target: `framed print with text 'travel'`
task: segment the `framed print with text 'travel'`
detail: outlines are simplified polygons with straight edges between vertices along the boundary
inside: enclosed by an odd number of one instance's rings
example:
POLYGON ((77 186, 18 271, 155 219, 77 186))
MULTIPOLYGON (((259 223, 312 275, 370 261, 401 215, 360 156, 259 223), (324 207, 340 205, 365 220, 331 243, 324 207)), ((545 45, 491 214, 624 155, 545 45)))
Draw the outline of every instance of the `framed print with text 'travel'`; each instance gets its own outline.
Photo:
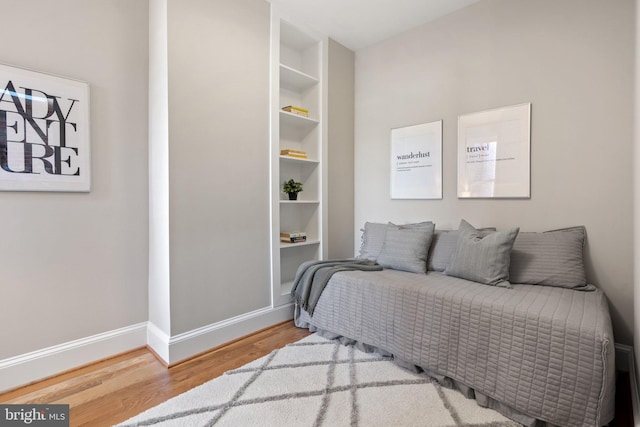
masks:
POLYGON ((530 129, 531 103, 517 105, 459 116, 458 121, 458 187, 457 192, 459 198, 530 198, 530 129))

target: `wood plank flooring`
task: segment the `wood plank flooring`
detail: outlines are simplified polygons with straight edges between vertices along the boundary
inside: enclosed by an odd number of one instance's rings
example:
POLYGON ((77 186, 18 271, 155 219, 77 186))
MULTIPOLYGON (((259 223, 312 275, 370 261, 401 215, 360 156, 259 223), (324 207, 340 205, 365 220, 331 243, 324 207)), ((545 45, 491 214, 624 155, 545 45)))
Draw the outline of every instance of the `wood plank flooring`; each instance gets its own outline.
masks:
MULTIPOLYGON (((177 365, 167 368, 146 348, 136 350, 68 372, 46 380, 11 391, 0 395, 0 403, 15 403, 19 404, 34 403, 50 404, 59 403, 70 404, 70 426, 109 426, 123 421, 166 400, 214 378, 228 370, 234 369, 308 335, 308 330, 296 328, 292 322, 285 322, 210 351, 177 365)), ((628 376, 622 373, 617 382, 616 417, 609 427, 633 426, 633 419, 628 376)))
POLYGON ((123 421, 166 400, 214 378, 228 370, 234 369, 308 335, 308 330, 296 328, 292 322, 286 322, 220 347, 167 369, 146 347, 136 350, 71 371, 0 395, 0 403, 70 404, 70 426, 109 426, 123 421))

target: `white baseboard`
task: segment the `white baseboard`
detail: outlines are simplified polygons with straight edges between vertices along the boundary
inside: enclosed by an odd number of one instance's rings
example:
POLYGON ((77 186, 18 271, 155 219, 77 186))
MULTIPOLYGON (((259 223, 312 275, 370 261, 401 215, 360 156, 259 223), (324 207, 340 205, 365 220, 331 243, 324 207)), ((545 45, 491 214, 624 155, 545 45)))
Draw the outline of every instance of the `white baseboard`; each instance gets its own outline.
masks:
POLYGON ((149 321, 35 351, 0 361, 0 392, 16 388, 60 373, 87 364, 147 345, 169 365, 176 363, 215 347, 273 325, 293 318, 293 304, 273 308, 269 307, 248 313, 171 337, 149 321))
POLYGON ((155 353, 159 357, 166 363, 169 358, 169 346, 170 336, 163 331, 150 321, 149 320, 147 331, 147 344, 155 353))
POLYGON ((143 346, 147 343, 146 333, 147 329, 147 321, 138 324, 114 330, 35 351, 6 359, 0 360, 0 391, 4 391, 28 384, 83 365, 143 346))
POLYGON ((629 376, 632 406, 633 412, 634 426, 639 427, 640 425, 640 394, 638 388, 638 381, 633 347, 621 344, 615 344, 616 366, 618 371, 628 372, 629 376))
MULTIPOLYGON (((143 346, 148 344, 169 366, 212 348, 270 326, 293 318, 293 303, 278 307, 261 309, 220 322, 170 337, 150 322, 144 322, 20 355, 0 361, 0 392, 5 391, 40 380, 83 365, 143 346)), ((615 350, 617 369, 629 373, 634 422, 635 427, 640 427, 640 396, 635 366, 635 360, 632 347, 616 343, 615 350)))
POLYGON ((269 307, 253 311, 245 314, 170 337, 152 323, 148 329, 148 344, 166 364, 172 365, 217 346, 250 334, 264 328, 293 318, 293 304, 273 308, 269 307))

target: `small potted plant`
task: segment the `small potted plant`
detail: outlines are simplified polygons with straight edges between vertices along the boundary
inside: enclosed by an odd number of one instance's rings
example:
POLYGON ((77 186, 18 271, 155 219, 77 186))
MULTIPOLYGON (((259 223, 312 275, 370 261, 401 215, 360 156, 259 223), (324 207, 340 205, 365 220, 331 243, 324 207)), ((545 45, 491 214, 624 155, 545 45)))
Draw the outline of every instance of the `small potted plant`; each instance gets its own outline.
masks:
POLYGON ((297 194, 302 191, 303 191, 303 187, 301 182, 297 182, 293 179, 284 182, 283 185, 283 191, 288 194, 289 198, 289 200, 297 200, 297 194))

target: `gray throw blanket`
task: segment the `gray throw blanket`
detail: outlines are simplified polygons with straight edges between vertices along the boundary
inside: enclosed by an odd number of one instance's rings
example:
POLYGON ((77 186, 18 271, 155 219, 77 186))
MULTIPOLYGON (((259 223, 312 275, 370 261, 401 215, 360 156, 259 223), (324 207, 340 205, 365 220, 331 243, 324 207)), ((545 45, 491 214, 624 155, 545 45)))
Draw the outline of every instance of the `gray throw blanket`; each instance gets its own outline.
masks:
POLYGON ((292 289, 291 294, 295 302, 311 315, 322 293, 328 282, 334 273, 342 271, 358 270, 367 271, 379 271, 384 268, 372 261, 364 259, 343 259, 341 260, 308 261, 301 264, 297 270, 292 289))

